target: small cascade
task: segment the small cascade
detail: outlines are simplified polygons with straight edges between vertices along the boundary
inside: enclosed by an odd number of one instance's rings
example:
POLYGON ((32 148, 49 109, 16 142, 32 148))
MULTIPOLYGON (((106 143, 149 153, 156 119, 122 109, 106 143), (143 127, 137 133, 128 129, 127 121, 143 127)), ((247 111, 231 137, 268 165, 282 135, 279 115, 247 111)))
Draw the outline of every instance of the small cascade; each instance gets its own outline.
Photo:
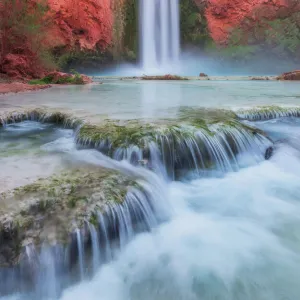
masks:
POLYGON ((146 132, 144 137, 141 133, 141 138, 137 141, 140 145, 127 143, 130 137, 122 136, 119 138, 124 140, 123 146, 114 148, 113 144, 107 139, 101 139, 94 142, 89 139, 84 139, 79 136, 77 138, 77 143, 86 147, 90 147, 95 148, 104 154, 110 156, 117 161, 126 160, 134 165, 141 164, 162 175, 172 179, 177 178, 187 171, 194 171, 199 175, 208 170, 216 170, 220 172, 236 171, 244 165, 240 163, 239 158, 244 154, 251 156, 254 163, 264 160, 267 149, 272 147, 272 142, 261 132, 237 122, 232 122, 228 125, 222 124, 213 125, 208 128, 197 128, 190 126, 179 125, 160 129, 155 129, 150 133, 146 132))
POLYGON ((285 107, 273 106, 270 106, 266 107, 257 107, 249 109, 238 110, 236 113, 239 118, 245 120, 253 121, 268 120, 283 117, 300 117, 300 107, 285 107))
MULTIPOLYGON (((35 240, 42 230, 44 223, 35 222, 38 229, 22 240, 24 232, 8 227, 0 233, 0 237, 8 244, 14 242, 13 238, 18 235, 21 240, 17 246, 26 244, 19 257, 14 253, 8 261, 13 265, 17 259, 20 263, 15 266, 0 270, 0 290, 5 294, 16 292, 29 295, 28 299, 57 299, 64 288, 94 275, 102 265, 115 259, 118 255, 138 233, 150 231, 169 218, 171 208, 165 198, 165 182, 162 177, 169 179, 186 178, 189 174, 206 175, 211 171, 220 173, 236 171, 248 164, 260 162, 272 155, 273 143, 261 129, 251 127, 243 123, 252 123, 246 121, 242 123, 232 118, 224 121, 212 122, 207 125, 201 122, 176 124, 172 123, 144 127, 139 124, 124 133, 117 126, 104 137, 96 125, 93 129, 97 139, 82 135, 81 128, 76 131, 76 144, 85 148, 96 148, 92 150, 77 150, 73 148, 66 150, 70 156, 76 156, 77 161, 88 163, 91 170, 91 165, 117 171, 114 178, 121 186, 120 174, 128 176, 130 183, 118 192, 114 188, 110 194, 113 201, 105 196, 105 201, 93 202, 93 197, 85 197, 93 185, 88 186, 79 202, 88 208, 72 226, 67 227, 66 235, 53 245, 53 240, 44 242, 35 240), (18 283, 18 288, 11 282, 18 283), (115 140, 110 139, 113 133, 115 140)), ((262 120, 287 116, 300 117, 300 108, 288 108, 272 107, 238 111, 237 116, 244 120, 262 120)), ((58 115, 33 114, 26 116, 34 120, 38 118, 44 121, 55 120, 67 126, 69 119, 58 115)), ((34 220, 43 216, 43 212, 33 205, 30 210, 37 212, 32 215, 34 220)), ((19 120, 17 117, 1 121, 3 125, 19 120)), ((101 186, 99 194, 103 193, 103 187, 110 185, 114 181, 107 181, 106 185, 101 186)), ((161 7, 163 12, 171 3, 166 1, 161 7)), ((71 126, 78 126, 82 122, 74 121, 71 126)), ((53 206, 46 206, 42 208, 53 210, 53 206)), ((91 178, 85 176, 85 183, 91 178)), ((99 188, 99 179, 95 183, 99 188)))
POLYGON ((99 268, 101 259, 100 254, 100 241, 99 239, 97 230, 93 224, 89 223, 88 224, 90 233, 92 248, 92 262, 93 272, 95 273, 97 270, 99 268))
POLYGON ((81 281, 85 276, 85 269, 84 265, 85 259, 84 250, 84 246, 80 229, 77 228, 76 231, 76 236, 78 252, 78 258, 81 281))
MULTIPOLYGON (((45 244, 36 247, 32 242, 23 249, 23 253, 19 258, 20 264, 0 270, 0 289, 4 294, 19 293, 29 295, 30 299, 38 299, 42 298, 57 299, 64 288, 76 282, 91 277, 101 265, 112 260, 133 238, 135 234, 153 229, 168 217, 160 211, 161 204, 165 201, 161 185, 151 179, 154 175, 149 175, 149 181, 144 180, 148 174, 148 170, 142 170, 143 175, 135 188, 131 188, 119 203, 111 204, 107 203, 101 210, 95 210, 92 217, 81 226, 76 228, 70 236, 69 243, 65 246, 58 244, 52 246, 45 244), (18 282, 18 288, 12 282, 18 282)), ((141 169, 136 171, 135 176, 140 176, 141 169)), ((129 167, 129 171, 135 172, 134 168, 129 167)))
POLYGON ((179 0, 140 0, 140 12, 139 16, 140 22, 140 30, 141 60, 142 68, 147 72, 159 68, 163 69, 170 65, 175 63, 178 61, 180 52, 180 42, 179 19, 179 0))
POLYGON ((73 117, 67 114, 56 111, 50 112, 40 109, 34 109, 26 111, 18 112, 12 112, 0 115, 0 127, 4 127, 9 124, 18 123, 24 121, 35 121, 43 123, 49 123, 62 125, 64 128, 68 128, 75 129, 84 122, 76 117, 73 117))

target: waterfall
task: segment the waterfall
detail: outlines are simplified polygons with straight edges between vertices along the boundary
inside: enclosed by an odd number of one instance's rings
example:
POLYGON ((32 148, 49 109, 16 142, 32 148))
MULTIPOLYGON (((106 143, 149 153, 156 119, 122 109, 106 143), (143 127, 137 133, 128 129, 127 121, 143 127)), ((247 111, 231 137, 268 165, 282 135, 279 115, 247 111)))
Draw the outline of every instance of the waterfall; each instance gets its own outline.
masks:
POLYGON ((180 41, 179 18, 179 0, 141 0, 140 3, 140 43, 141 63, 144 70, 148 72, 155 69, 164 69, 168 67, 168 65, 173 65, 178 61, 180 52, 180 41))
POLYGON ((81 229, 76 229, 77 246, 78 248, 78 258, 79 262, 80 276, 82 280, 84 277, 84 245, 82 240, 82 236, 80 230, 81 229))
POLYGON ((88 225, 89 227, 91 238, 92 250, 93 272, 95 273, 100 265, 100 250, 98 234, 97 230, 94 225, 89 223, 88 225))

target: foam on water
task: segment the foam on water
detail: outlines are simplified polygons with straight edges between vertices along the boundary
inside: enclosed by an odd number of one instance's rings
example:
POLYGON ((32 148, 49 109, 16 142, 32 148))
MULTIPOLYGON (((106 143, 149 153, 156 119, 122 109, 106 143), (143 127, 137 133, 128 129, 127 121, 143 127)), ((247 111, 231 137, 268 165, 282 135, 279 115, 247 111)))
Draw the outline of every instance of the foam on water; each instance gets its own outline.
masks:
MULTIPOLYGON (((59 300, 79 299, 98 300, 169 300, 209 300, 213 299, 238 300, 269 300, 298 299, 300 292, 298 280, 300 273, 300 146, 299 138, 300 128, 297 123, 280 119, 255 123, 256 126, 273 134, 274 140, 283 140, 277 146, 274 156, 269 160, 241 169, 237 172, 229 173, 220 178, 203 178, 185 182, 163 182, 163 179, 140 167, 135 167, 124 161, 120 162, 111 159, 93 150, 69 151, 70 155, 79 160, 109 168, 116 169, 147 179, 144 186, 154 199, 161 199, 156 205, 156 214, 167 211, 169 215, 161 225, 151 222, 155 227, 149 232, 130 237, 128 244, 121 241, 121 250, 112 261, 100 267, 92 279, 84 281, 64 291, 59 300)), ((3 300, 29 299, 21 295, 3 300)), ((247 161, 247 152, 238 158, 243 161, 247 161)), ((43 295, 47 299, 58 299, 50 296, 43 295)), ((94 245, 92 251, 97 251, 97 245, 94 245)), ((130 233, 125 226, 126 235, 130 233)), ((98 258, 93 256, 97 265, 98 258)))
POLYGON ((68 300, 76 298, 117 300, 138 299, 254 299, 262 300, 295 299, 299 296, 300 288, 297 279, 300 274, 300 232, 299 228, 300 222, 300 168, 299 151, 283 145, 271 160, 226 176, 222 178, 215 178, 196 180, 189 183, 173 183, 169 184, 171 210, 174 211, 171 221, 162 225, 154 232, 140 235, 125 248, 116 261, 108 264, 99 271, 92 281, 80 284, 66 291, 61 299, 68 300), (286 234, 287 227, 293 234, 286 234))

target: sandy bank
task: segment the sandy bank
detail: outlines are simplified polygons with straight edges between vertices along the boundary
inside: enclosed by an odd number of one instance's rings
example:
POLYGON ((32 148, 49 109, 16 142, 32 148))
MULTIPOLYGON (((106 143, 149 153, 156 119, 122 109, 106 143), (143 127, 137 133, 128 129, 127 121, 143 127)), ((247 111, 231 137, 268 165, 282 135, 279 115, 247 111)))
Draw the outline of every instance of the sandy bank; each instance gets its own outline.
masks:
POLYGON ((51 87, 51 85, 32 85, 24 83, 17 82, 14 82, 10 83, 0 83, 0 94, 15 93, 30 91, 33 91, 46 89, 51 87))

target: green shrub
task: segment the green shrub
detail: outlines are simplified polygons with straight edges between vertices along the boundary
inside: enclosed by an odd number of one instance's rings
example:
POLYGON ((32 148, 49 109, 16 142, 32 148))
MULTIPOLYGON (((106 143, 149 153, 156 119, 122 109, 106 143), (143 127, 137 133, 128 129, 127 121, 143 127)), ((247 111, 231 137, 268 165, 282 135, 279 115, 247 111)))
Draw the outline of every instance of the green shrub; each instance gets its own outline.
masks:
POLYGON ((31 80, 27 83, 34 85, 54 84, 71 84, 80 85, 84 84, 84 81, 81 75, 77 72, 73 70, 71 75, 64 77, 63 77, 56 79, 52 76, 50 75, 45 77, 41 79, 37 79, 31 80))
POLYGON ((55 63, 50 51, 49 50, 46 45, 46 28, 50 26, 52 21, 47 15, 49 8, 46 0, 38 0, 34 1, 30 0, 0 0, 0 69, 1 67, 1 59, 5 57, 8 53, 19 53, 25 49, 26 51, 30 51, 33 68, 39 66, 50 69, 55 68, 55 63))
POLYGON ((204 9, 199 9, 194 0, 180 0, 180 27, 181 39, 184 44, 192 44, 200 46, 204 46, 211 38, 207 26, 207 21, 205 17, 204 9))

